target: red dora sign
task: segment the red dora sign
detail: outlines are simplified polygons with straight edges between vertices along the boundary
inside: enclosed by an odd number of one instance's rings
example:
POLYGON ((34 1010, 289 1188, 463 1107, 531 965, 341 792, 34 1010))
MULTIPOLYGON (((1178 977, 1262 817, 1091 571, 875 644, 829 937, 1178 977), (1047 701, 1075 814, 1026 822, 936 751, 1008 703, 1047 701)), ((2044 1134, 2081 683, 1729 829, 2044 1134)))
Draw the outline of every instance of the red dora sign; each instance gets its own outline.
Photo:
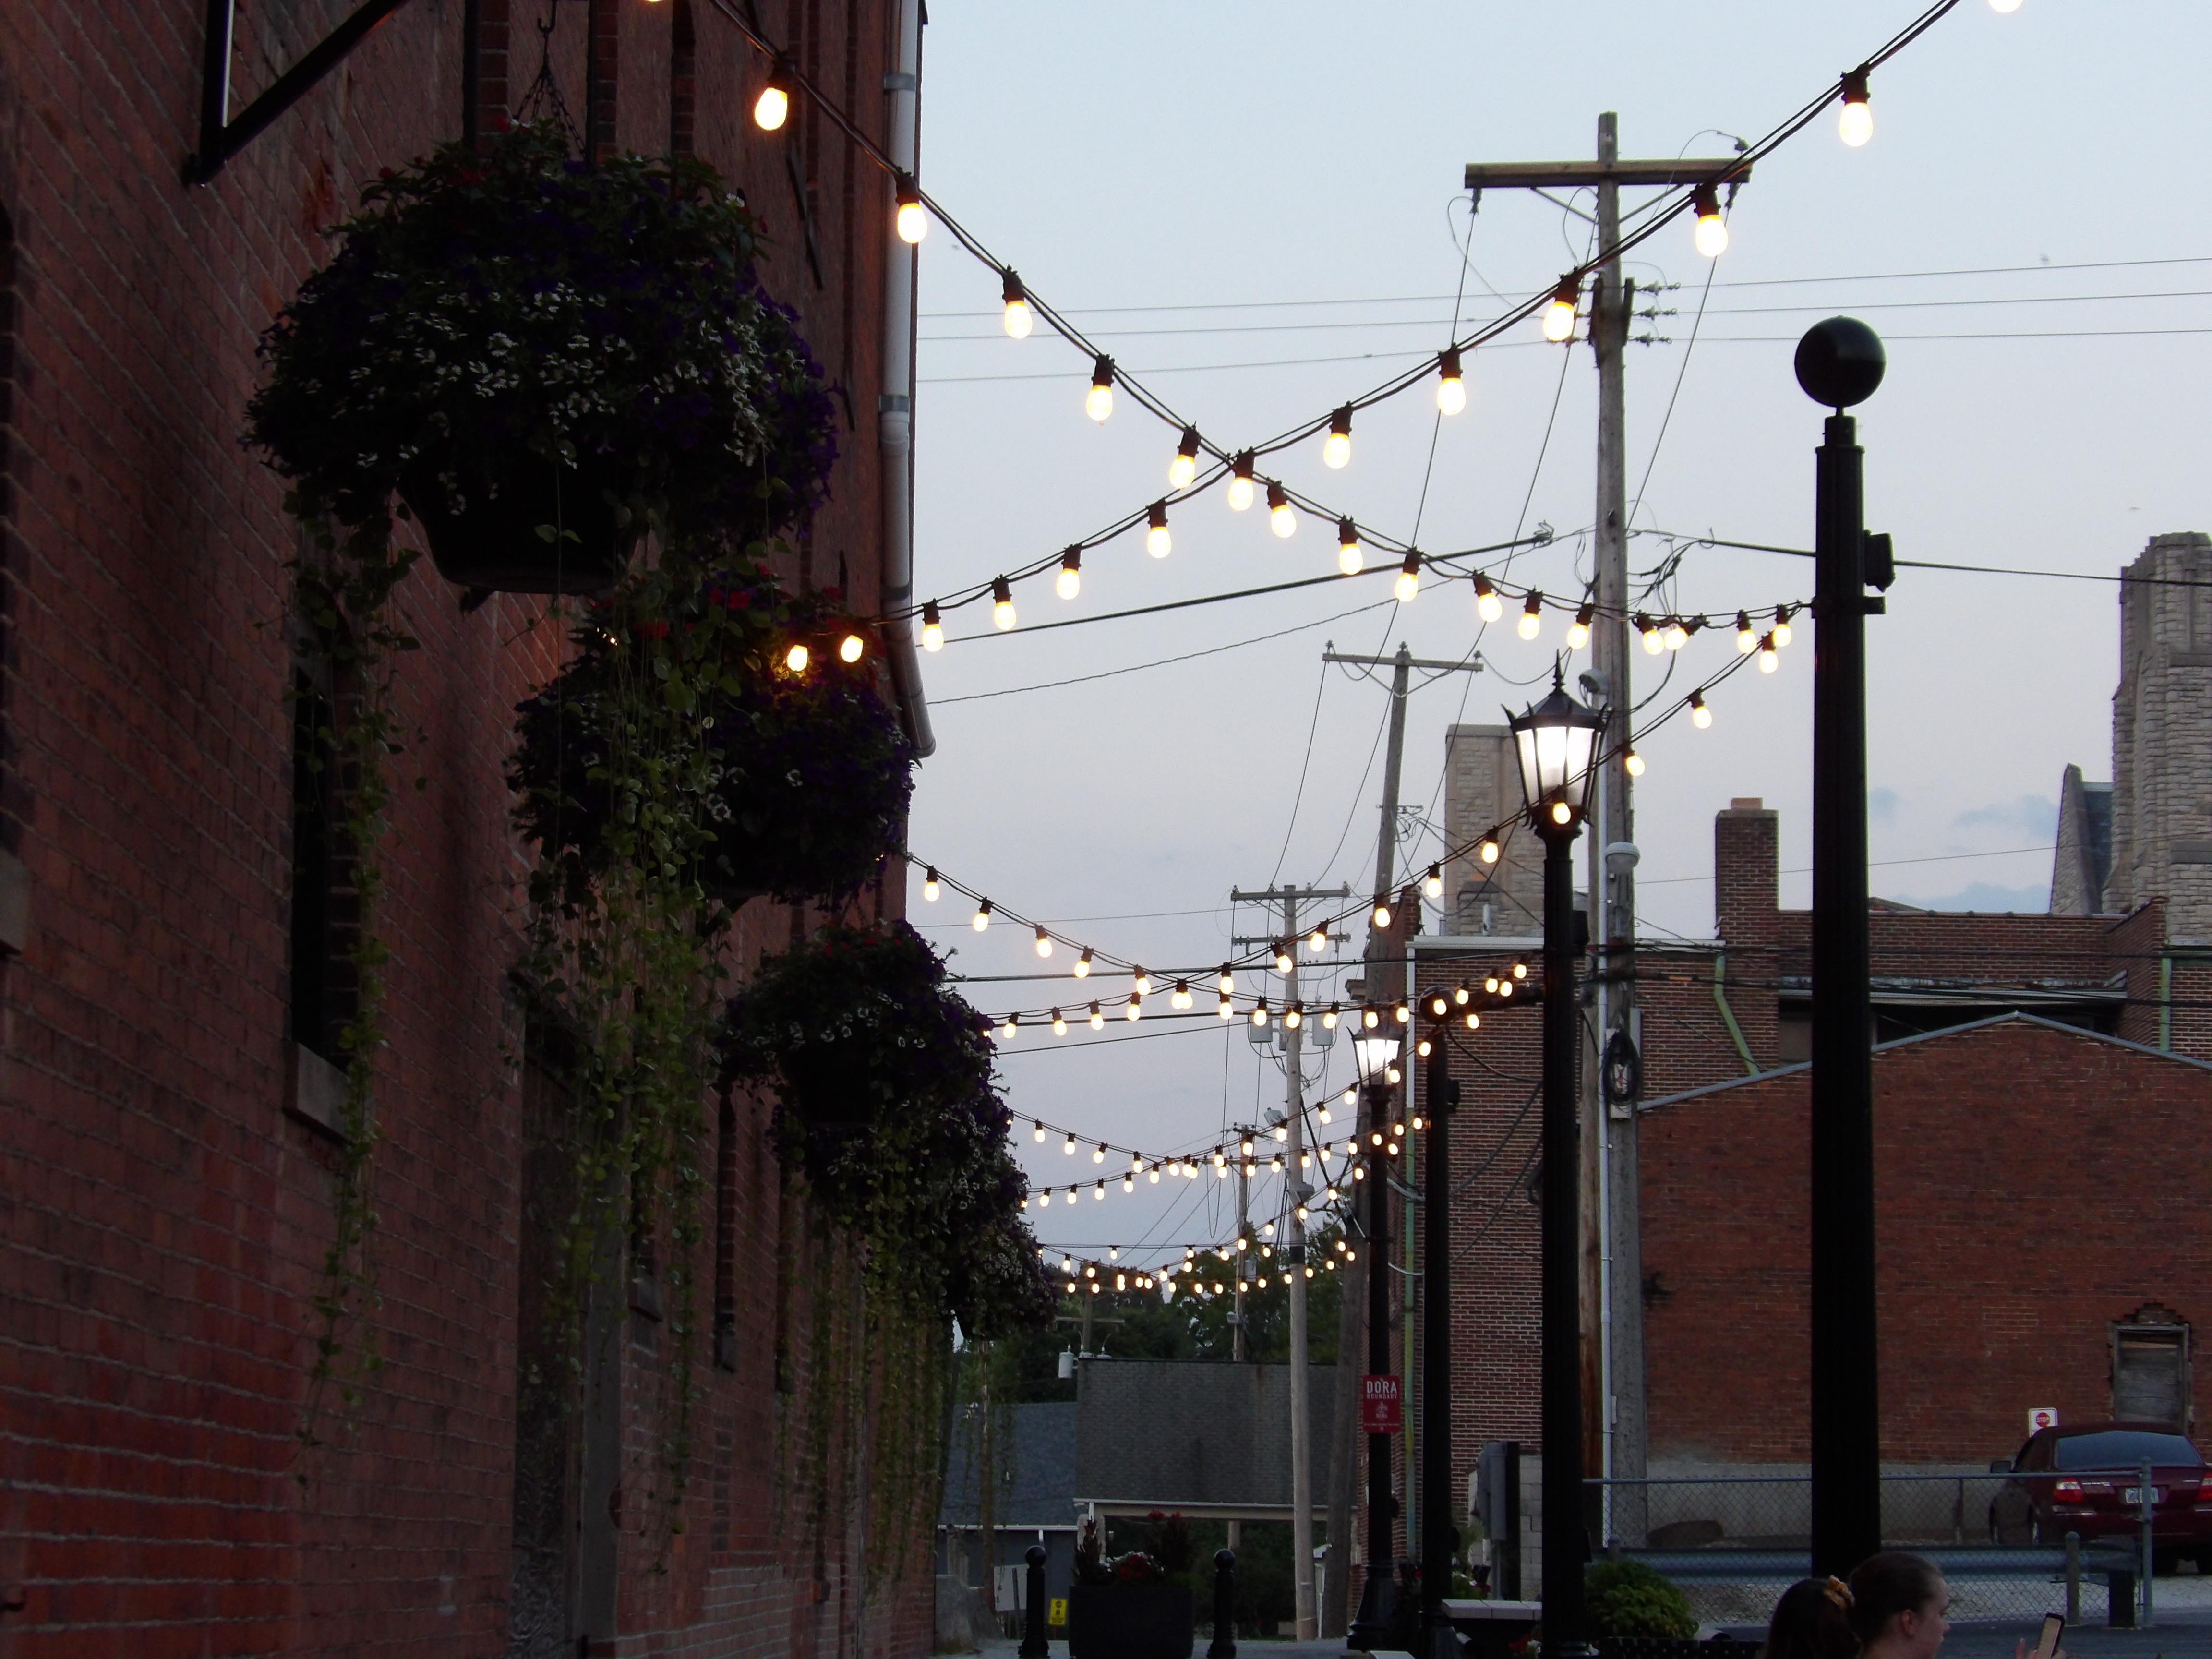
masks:
POLYGON ((1362 1430, 1364 1433, 1394 1435, 1401 1431, 1403 1425, 1400 1381, 1395 1375, 1364 1375, 1361 1403, 1362 1430))

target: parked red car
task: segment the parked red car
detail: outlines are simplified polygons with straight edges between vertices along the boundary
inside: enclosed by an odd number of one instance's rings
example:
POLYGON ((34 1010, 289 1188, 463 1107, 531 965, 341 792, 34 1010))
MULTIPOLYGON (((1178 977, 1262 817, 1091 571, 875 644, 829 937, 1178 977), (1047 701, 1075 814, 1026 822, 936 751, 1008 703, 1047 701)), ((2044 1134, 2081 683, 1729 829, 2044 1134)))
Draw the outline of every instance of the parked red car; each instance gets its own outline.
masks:
POLYGON ((2021 1446, 1989 1510, 1992 1543, 2056 1545, 2070 1531, 2084 1539, 2137 1540, 2140 1536, 2142 1468, 2147 1461, 2152 1467, 2154 1544, 2157 1566, 2167 1571, 2180 1557, 2193 1556, 2201 1572, 2212 1572, 2212 1469, 2191 1440, 2164 1425, 2105 1421, 2039 1430, 2021 1446))

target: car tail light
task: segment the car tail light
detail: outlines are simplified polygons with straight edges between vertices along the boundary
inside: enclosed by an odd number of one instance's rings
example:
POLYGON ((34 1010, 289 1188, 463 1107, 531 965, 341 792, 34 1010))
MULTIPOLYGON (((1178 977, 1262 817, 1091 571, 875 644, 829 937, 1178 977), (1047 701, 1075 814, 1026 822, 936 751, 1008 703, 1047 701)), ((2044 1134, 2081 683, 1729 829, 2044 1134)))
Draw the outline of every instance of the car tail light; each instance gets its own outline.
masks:
POLYGON ((2212 1469, 2209 1469, 2201 1479, 2197 1496, 2200 1502, 2212 1503, 2212 1469))
POLYGON ((2057 1481, 2052 1489, 2052 1501, 2080 1504, 2084 1498, 2082 1485, 2080 1480, 2073 1479, 2063 1479, 2057 1481))

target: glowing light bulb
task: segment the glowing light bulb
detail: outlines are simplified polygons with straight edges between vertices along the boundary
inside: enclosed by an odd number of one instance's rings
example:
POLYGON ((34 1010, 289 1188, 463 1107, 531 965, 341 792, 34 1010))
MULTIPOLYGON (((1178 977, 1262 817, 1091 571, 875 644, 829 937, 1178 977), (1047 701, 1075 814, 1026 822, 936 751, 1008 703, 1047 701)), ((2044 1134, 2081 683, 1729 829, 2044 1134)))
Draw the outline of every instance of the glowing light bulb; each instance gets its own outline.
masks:
POLYGON ((865 652, 865 642, 856 632, 844 636, 839 644, 838 653, 840 659, 849 665, 859 661, 865 652))
POLYGON ((1378 896, 1373 907, 1372 913, 1373 925, 1378 929, 1388 929, 1391 924, 1392 914, 1386 898, 1378 896))
POLYGON ((1094 422, 1103 423, 1110 416, 1114 405, 1115 368, 1110 356, 1102 354, 1096 358, 1093 378, 1085 404, 1086 413, 1094 422))
POLYGON ((923 887, 923 896, 926 902, 933 902, 939 897, 941 888, 937 872, 933 866, 927 868, 923 887))
POLYGON ((1688 633, 1680 619, 1669 617, 1665 624, 1662 634, 1662 643, 1668 651, 1679 651, 1687 642, 1688 633))
POLYGON ((1019 1024, 1018 1014, 1011 1014, 1006 1017, 1002 1028, 1002 1036, 1008 1041, 1012 1041, 1018 1036, 1019 1024))
POLYGON ((1003 326, 1006 336, 1018 340, 1027 338, 1032 331, 1034 319, 1024 287, 1018 275, 1010 267, 1003 272, 1003 326))
POLYGON ((1423 558, 1417 550, 1409 550, 1394 584, 1394 597, 1401 605, 1412 603, 1418 597, 1423 558))
POLYGON ((1232 1018, 1234 1015, 1233 1000, 1225 994, 1220 999, 1218 1005, 1218 1012, 1220 1018, 1226 1020, 1232 1018))
POLYGON ((1142 1014, 1142 994, 1133 994, 1125 1010, 1125 1018, 1129 1021, 1133 1022, 1139 1020, 1142 1014))
POLYGON ((1036 929, 1036 952, 1040 958, 1050 957, 1053 949, 1053 942, 1047 930, 1041 925, 1036 929))
POLYGON ((1322 457, 1325 465, 1332 469, 1340 469, 1348 464, 1351 455, 1351 439, 1352 408, 1348 404, 1340 407, 1333 414, 1329 433, 1323 444, 1322 457))
POLYGON ((1543 315, 1542 330, 1544 338, 1552 343, 1565 343, 1573 337, 1580 295, 1578 278, 1571 275, 1563 277, 1543 315))
POLYGON ((1067 1029, 1066 1022, 1060 1009, 1055 1008, 1051 1011, 1051 1024, 1055 1036, 1066 1036, 1067 1029))
POLYGON ((1165 501, 1162 500, 1152 505, 1148 516, 1149 524, 1146 544, 1148 553, 1156 559, 1167 557, 1172 550, 1172 539, 1168 523, 1165 501))
POLYGON ((1465 1014, 1465 1022, 1467 1028, 1471 1030, 1480 1029, 1480 1019, 1478 1012, 1471 1011, 1465 1014))
POLYGON ((1550 810, 1550 816, 1556 824, 1564 826, 1571 822, 1573 815, 1572 810, 1565 801, 1554 803, 1550 810))
POLYGON ((1041 1144, 1046 1138, 1046 1132, 1041 1121, 1034 1121, 1034 1139, 1041 1144))
POLYGON ((1748 654, 1759 647, 1759 637, 1750 623, 1747 612, 1740 611, 1735 617, 1736 644, 1740 654, 1748 654))
POLYGON ((1645 772, 1645 763, 1643 758, 1632 747, 1626 750, 1623 758, 1624 769, 1630 777, 1641 777, 1645 772))
POLYGON ((1092 969, 1092 952, 1087 945, 1082 951, 1073 969, 1073 975, 1079 979, 1088 977, 1092 969))
POLYGON ((1107 1149, 1102 1142, 1095 1147, 1092 1156, 1093 1164, 1103 1163, 1107 1149))
POLYGON ((1277 970, 1281 973, 1288 974, 1295 969, 1295 958, 1289 940, 1277 942, 1274 952, 1274 961, 1277 970))
POLYGON ((1456 347, 1442 352, 1439 356, 1439 379, 1437 392, 1438 411, 1446 416, 1453 416, 1463 411, 1467 404, 1468 396, 1462 372, 1461 352, 1456 347))
POLYGON ((1017 615, 1011 592, 1011 586, 1007 578, 1001 576, 994 579, 993 592, 994 598, 993 617, 994 626, 1000 631, 1011 631, 1017 624, 1017 615))
POLYGON ((1412 1011, 1408 1006, 1401 1003, 1395 1006, 1394 1012, 1397 1023, 1402 1025, 1410 1023, 1412 1011))
POLYGON ((1064 551, 1060 569, 1055 580, 1055 592, 1062 600, 1072 600, 1079 596, 1081 586, 1079 547, 1071 546, 1064 551))
MULTIPOLYGON (((1304 1019, 1302 1005, 1292 1003, 1284 1014, 1284 1024, 1290 1029, 1297 1029, 1302 1025, 1304 1019)), ((1278 1139, 1283 1139, 1283 1132, 1278 1131, 1278 1139)))
POLYGON ((1525 962, 1516 961, 1512 964, 1510 971, 1512 979, 1517 981, 1525 981, 1528 976, 1528 969, 1525 962))
POLYGON ((1692 724, 1699 729, 1709 729, 1712 723, 1712 714, 1704 700, 1701 692, 1692 691, 1687 700, 1692 724))
POLYGON ((1228 996, 1233 994, 1235 988, 1234 977, 1229 964, 1224 963, 1218 971, 1218 988, 1222 995, 1228 996))
POLYGON ((1632 619, 1646 654, 1656 656, 1664 649, 1663 636, 1660 624, 1646 615, 1639 613, 1632 619))
POLYGON ((1773 673, 1778 669, 1778 653, 1771 634, 1761 640, 1759 653, 1759 665, 1762 672, 1773 673))
POLYGON ((1361 1019, 1364 1029, 1374 1030, 1380 1025, 1380 1015, 1372 1006, 1361 1009, 1361 1019))
POLYGON ((1103 1030, 1104 1020, 1099 1002, 1094 1001, 1089 1006, 1088 1015, 1088 1024, 1093 1030, 1103 1030))
POLYGON ((1270 527, 1279 538, 1287 538, 1294 534, 1297 527, 1296 513, 1288 501, 1286 490, 1279 482, 1270 481, 1267 487, 1267 498, 1270 527))
POLYGON ((1433 899, 1441 897, 1443 891, 1443 883, 1440 865, 1432 863, 1428 868, 1424 882, 1424 889, 1427 896, 1433 899))
POLYGON ((1785 647, 1790 644, 1793 635, 1790 622, 1791 610, 1785 605, 1777 607, 1771 636, 1777 647, 1785 647))
POLYGON ((925 652, 934 653, 941 651, 944 644, 944 635, 939 606, 934 601, 926 603, 923 610, 922 643, 925 652))
POLYGON ((1133 988, 1138 996, 1149 995, 1152 988, 1149 975, 1139 965, 1133 970, 1133 988))
POLYGON ((1693 240, 1697 252, 1705 258, 1715 258, 1726 251, 1729 245, 1729 229, 1721 214, 1717 187, 1710 184, 1697 186, 1692 198, 1696 217, 1693 240))
POLYGON ((910 245, 918 244, 924 240, 928 229, 928 216, 921 198, 918 185, 911 174, 902 174, 896 187, 896 228, 900 238, 910 245))
POLYGON ((2021 3, 2021 0, 1990 0, 1991 9, 2002 15, 2008 15, 2017 10, 2021 3))
POLYGON ((794 674, 803 674, 808 667, 811 660, 811 653, 808 647, 803 643, 794 643, 786 651, 785 665, 789 672, 794 674))
POLYGON ((1874 126, 1869 99, 1868 72, 1863 70, 1850 72, 1842 76, 1841 94, 1843 103, 1838 122, 1838 137, 1845 145, 1855 148, 1863 146, 1871 139, 1874 126))
POLYGON ((1527 597, 1522 615, 1516 623, 1516 632, 1522 640, 1534 641, 1540 635, 1542 623, 1542 597, 1540 591, 1532 590, 1527 597))
POLYGON ((1498 862, 1501 855, 1501 847, 1495 839, 1486 838, 1480 844, 1480 856, 1484 863, 1492 865, 1498 862))
POLYGON ((1503 610, 1502 601, 1494 586, 1486 576, 1478 574, 1474 580, 1479 617, 1486 623, 1495 623, 1502 618, 1503 610))
POLYGON ((979 933, 988 930, 991 921, 993 912, 992 902, 985 897, 979 902, 978 908, 971 920, 971 928, 979 933))
POLYGON ((1268 1023, 1269 1011, 1266 998, 1258 1000, 1250 1014, 1251 1024, 1256 1028, 1265 1028, 1268 1023))
POLYGON ((1183 429, 1177 452, 1169 465, 1168 477, 1171 488, 1177 490, 1188 489, 1195 480, 1200 445, 1200 436, 1194 426, 1187 426, 1183 429))
POLYGON ((1189 1009, 1193 1005, 1193 997, 1186 981, 1178 980, 1174 986, 1170 1000, 1171 1008, 1177 1010, 1189 1009))
POLYGON ((1586 602, 1578 610, 1567 631, 1566 644, 1569 650, 1580 650, 1589 643, 1594 615, 1594 604, 1586 602))
POLYGON ((779 59, 771 70, 767 81, 753 107, 753 118, 757 126, 764 131, 774 131, 783 128, 788 117, 790 104, 790 76, 787 66, 779 59))
POLYGON ((1328 942, 1328 935, 1324 928, 1316 927, 1308 938, 1309 948, 1316 953, 1323 952, 1327 948, 1328 942))
POLYGON ((1249 450, 1241 453, 1232 460, 1231 478, 1226 491, 1227 504, 1232 510, 1243 512, 1251 506, 1255 497, 1254 473, 1255 456, 1249 450))
POLYGON ((1364 567, 1364 556, 1356 526, 1352 520, 1348 517, 1339 519, 1339 566, 1342 574, 1352 575, 1358 574, 1364 567))

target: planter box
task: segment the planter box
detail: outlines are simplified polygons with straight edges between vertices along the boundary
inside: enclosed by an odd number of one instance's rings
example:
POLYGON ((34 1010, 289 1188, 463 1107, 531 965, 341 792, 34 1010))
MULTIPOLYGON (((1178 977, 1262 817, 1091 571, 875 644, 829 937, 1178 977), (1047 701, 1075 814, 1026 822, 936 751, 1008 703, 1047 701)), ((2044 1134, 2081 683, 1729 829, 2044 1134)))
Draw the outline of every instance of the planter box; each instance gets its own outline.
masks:
POLYGON ((1194 1603, 1193 1590, 1187 1586, 1152 1583, 1131 1585, 1077 1585, 1070 1588, 1067 1635, 1069 1659, 1188 1659, 1194 1651, 1194 1603))
POLYGON ((467 462, 446 455, 420 457, 402 472, 399 490, 428 542, 434 564, 447 580, 462 586, 530 593, 597 593, 611 587, 624 570, 642 534, 642 525, 619 526, 605 495, 605 468, 564 469, 529 451, 517 450, 489 466, 482 456, 467 462), (437 475, 450 467, 455 474, 463 509, 454 512, 437 475), (540 526, 560 525, 568 535, 558 545, 538 534, 540 526))

